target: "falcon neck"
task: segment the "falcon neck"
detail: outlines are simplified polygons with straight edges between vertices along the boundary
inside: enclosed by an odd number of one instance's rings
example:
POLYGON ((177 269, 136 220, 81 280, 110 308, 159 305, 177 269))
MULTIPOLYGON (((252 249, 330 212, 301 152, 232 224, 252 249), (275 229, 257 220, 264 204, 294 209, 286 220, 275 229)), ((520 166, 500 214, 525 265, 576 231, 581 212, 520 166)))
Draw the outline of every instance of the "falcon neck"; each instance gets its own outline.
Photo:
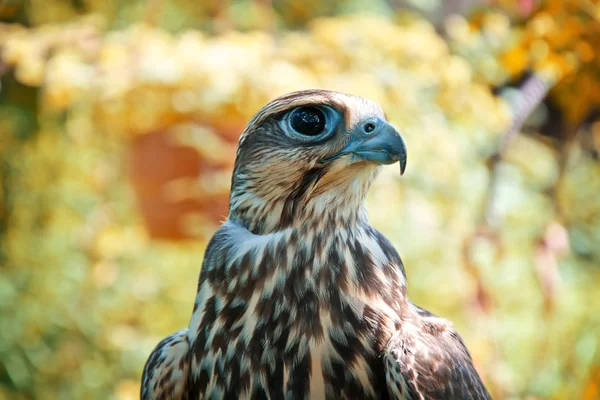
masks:
POLYGON ((252 287, 262 287, 258 284, 265 275, 277 274, 281 279, 299 287, 304 283, 308 287, 319 286, 318 294, 325 295, 335 289, 360 291, 360 295, 350 294, 351 297, 370 297, 377 294, 381 297, 393 299, 404 297, 406 282, 402 261, 390 242, 369 223, 364 200, 377 169, 362 165, 360 172, 347 177, 339 171, 329 174, 321 174, 318 180, 310 176, 302 179, 310 184, 297 184, 296 189, 289 191, 262 191, 241 180, 234 183, 230 203, 230 212, 228 221, 212 241, 231 250, 226 257, 231 263, 218 267, 226 276, 235 277, 241 270, 249 268, 257 280, 252 287))
POLYGON ((290 196, 269 200, 264 200, 247 191, 244 195, 231 199, 229 220, 245 228, 256 235, 266 235, 288 229, 295 229, 303 232, 328 228, 332 230, 341 228, 352 229, 370 226, 366 210, 364 206, 364 195, 360 192, 351 197, 344 193, 338 193, 334 192, 322 194, 308 199, 296 196, 290 196))
POLYGON ((278 287, 281 291, 294 293, 299 287, 310 288, 326 303, 331 292, 342 291, 355 298, 381 299, 388 304, 402 304, 406 294, 406 280, 403 264, 398 254, 390 242, 367 222, 365 210, 357 217, 356 223, 339 225, 334 218, 327 218, 263 235, 257 235, 232 220, 227 221, 214 236, 207 250, 202 271, 205 283, 218 285, 224 281, 234 294, 243 289, 240 285, 252 290, 273 290, 278 287))

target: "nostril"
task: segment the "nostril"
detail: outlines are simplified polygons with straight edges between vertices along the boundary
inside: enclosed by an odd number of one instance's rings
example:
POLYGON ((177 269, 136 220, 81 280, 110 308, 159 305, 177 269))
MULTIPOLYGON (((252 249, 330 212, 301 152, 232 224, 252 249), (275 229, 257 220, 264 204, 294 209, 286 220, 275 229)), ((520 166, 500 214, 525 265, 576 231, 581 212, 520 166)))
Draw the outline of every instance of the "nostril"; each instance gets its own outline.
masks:
POLYGON ((364 125, 364 130, 366 133, 370 133, 374 131, 375 129, 375 124, 370 122, 364 125))

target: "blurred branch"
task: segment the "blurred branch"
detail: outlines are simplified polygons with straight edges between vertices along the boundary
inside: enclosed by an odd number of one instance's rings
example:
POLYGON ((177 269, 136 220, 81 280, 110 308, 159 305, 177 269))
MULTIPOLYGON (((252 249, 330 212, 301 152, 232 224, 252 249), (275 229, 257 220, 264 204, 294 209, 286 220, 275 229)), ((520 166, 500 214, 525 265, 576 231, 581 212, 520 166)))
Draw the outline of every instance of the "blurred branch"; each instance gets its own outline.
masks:
POLYGON ((591 17, 599 23, 600 23, 600 10, 597 5, 595 5, 592 1, 588 0, 579 0, 578 3, 581 9, 591 17))
POLYGON ((536 276, 544 299, 544 311, 548 316, 554 308, 556 294, 560 282, 560 278, 558 266, 558 258, 568 252, 569 246, 568 234, 565 228, 561 224, 554 222, 548 226, 543 236, 537 245, 534 256, 536 272, 536 276))
POLYGON ((489 186, 489 193, 483 216, 485 224, 489 226, 495 226, 497 217, 495 214, 495 206, 494 202, 496 198, 498 183, 498 167, 508 146, 521 130, 527 119, 531 114, 542 102, 551 87, 550 83, 534 72, 523 84, 519 90, 519 94, 511 103, 514 117, 511 126, 502 138, 498 150, 490 157, 489 164, 491 175, 489 186))
POLYGON ((489 312, 492 306, 491 296, 472 257, 472 249, 478 239, 484 239, 493 242, 500 253, 502 245, 499 241, 493 229, 497 224, 497 217, 495 208, 499 179, 499 166, 503 158, 504 153, 514 138, 518 135, 526 121, 533 111, 540 105, 550 89, 551 85, 538 74, 533 73, 522 85, 518 91, 518 95, 510 102, 513 110, 513 121, 510 127, 503 136, 497 151, 490 158, 488 164, 491 174, 488 191, 488 195, 481 220, 474 232, 465 242, 462 250, 466 270, 475 282, 476 287, 475 304, 477 308, 485 312, 489 312))

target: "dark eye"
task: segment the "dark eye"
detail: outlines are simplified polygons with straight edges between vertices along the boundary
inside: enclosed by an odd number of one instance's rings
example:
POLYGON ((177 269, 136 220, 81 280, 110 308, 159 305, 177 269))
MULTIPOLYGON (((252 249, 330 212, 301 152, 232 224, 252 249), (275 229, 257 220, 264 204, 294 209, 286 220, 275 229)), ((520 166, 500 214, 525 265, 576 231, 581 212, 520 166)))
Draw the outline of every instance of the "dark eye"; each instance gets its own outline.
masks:
POLYGON ((317 136, 324 132, 326 124, 326 117, 324 112, 318 108, 314 107, 301 107, 294 111, 290 118, 290 125, 295 131, 303 135, 310 136, 317 136))

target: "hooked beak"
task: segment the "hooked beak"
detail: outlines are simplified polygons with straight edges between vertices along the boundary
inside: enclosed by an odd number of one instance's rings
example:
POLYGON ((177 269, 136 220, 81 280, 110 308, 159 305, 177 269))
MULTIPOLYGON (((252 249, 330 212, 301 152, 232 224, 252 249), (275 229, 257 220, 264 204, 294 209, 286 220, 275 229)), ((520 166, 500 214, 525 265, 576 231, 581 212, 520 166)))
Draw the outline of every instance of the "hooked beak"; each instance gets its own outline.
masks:
POLYGON ((328 160, 332 160, 344 155, 351 154, 360 161, 372 161, 381 164, 392 164, 399 161, 401 174, 405 171, 407 160, 407 153, 405 143, 397 130, 387 122, 379 120, 370 120, 361 124, 352 135, 351 139, 347 146, 339 153, 328 160))

